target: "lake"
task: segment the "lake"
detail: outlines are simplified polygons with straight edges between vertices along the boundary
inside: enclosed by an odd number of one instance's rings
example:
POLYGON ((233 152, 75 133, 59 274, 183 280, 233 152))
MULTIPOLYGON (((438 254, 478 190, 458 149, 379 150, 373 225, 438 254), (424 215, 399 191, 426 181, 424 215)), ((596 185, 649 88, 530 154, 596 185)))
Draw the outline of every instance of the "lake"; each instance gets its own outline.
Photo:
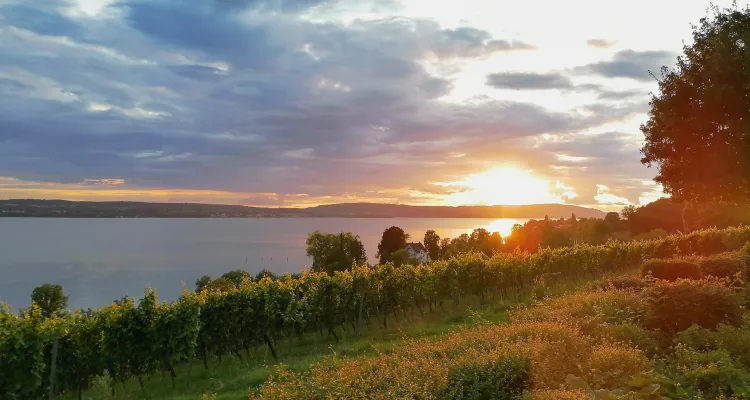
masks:
POLYGON ((399 226, 411 235, 411 241, 421 241, 426 230, 434 229, 442 237, 454 237, 480 227, 492 232, 508 233, 513 224, 524 223, 528 219, 322 218, 191 219, 65 219, 43 218, 0 218, 0 300, 10 304, 14 310, 29 306, 31 289, 45 283, 61 284, 69 299, 70 308, 101 307, 125 295, 140 298, 148 285, 156 290, 160 300, 173 301, 180 296, 183 281, 190 290, 197 278, 205 274, 215 278, 230 270, 242 269, 254 274, 265 268, 276 273, 297 272, 312 265, 305 253, 305 242, 307 235, 317 229, 326 232, 353 232, 361 237, 371 263, 376 260, 377 245, 384 230, 393 225, 399 226))

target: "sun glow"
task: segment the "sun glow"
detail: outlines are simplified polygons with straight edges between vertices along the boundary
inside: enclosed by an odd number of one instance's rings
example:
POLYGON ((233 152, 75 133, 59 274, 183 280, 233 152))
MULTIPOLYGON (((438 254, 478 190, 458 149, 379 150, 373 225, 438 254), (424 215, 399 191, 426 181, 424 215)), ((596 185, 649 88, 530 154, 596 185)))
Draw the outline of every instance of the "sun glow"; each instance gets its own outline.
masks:
POLYGON ((552 203, 562 203, 567 198, 575 197, 574 193, 568 191, 561 193, 555 189, 561 185, 553 185, 548 181, 531 175, 530 171, 509 167, 497 167, 481 173, 469 175, 461 181, 437 183, 439 185, 457 190, 445 197, 445 202, 450 205, 514 205, 552 203))

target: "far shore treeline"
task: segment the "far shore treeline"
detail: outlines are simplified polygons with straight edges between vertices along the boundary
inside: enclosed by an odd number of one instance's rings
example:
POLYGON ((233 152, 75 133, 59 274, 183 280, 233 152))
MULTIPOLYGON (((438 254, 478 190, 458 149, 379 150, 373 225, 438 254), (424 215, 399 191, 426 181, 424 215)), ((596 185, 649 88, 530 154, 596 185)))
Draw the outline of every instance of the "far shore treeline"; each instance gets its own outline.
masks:
POLYGON ((0 217, 77 218, 247 218, 290 217, 324 218, 333 217, 372 218, 538 218, 545 215, 555 218, 565 217, 573 213, 581 217, 603 217, 605 213, 599 210, 579 206, 563 204, 544 204, 481 206, 415 206, 395 204, 360 203, 347 203, 324 205, 305 208, 272 208, 214 204, 190 203, 159 203, 123 201, 119 202, 102 202, 28 199, 0 200, 0 217))

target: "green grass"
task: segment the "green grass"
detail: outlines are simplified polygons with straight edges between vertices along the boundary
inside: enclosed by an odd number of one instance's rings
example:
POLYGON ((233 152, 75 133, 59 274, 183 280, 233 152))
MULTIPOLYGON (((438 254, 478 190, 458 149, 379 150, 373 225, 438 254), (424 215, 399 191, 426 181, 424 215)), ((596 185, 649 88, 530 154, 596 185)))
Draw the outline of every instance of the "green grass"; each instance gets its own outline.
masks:
MULTIPOLYGON (((448 303, 444 304, 444 311, 439 308, 422 316, 414 309, 405 316, 400 315, 398 324, 391 314, 388 318, 388 329, 382 328, 382 320, 371 320, 371 329, 365 329, 358 336, 350 327, 347 331, 338 327, 337 332, 340 340, 337 344, 331 336, 314 333, 305 334, 302 339, 280 340, 277 344, 279 363, 274 361, 267 347, 260 347, 250 351, 249 356, 241 352, 242 360, 235 356, 209 360, 209 368, 205 370, 202 360, 193 360, 189 387, 187 383, 188 364, 176 368, 177 377, 172 387, 172 381, 168 375, 157 374, 143 381, 143 389, 136 379, 115 386, 115 397, 111 393, 110 380, 106 377, 99 378, 91 389, 83 393, 83 399, 166 399, 170 400, 199 399, 205 394, 207 398, 219 400, 246 399, 250 389, 255 388, 267 380, 268 376, 274 372, 279 364, 283 364, 290 370, 301 371, 331 355, 351 357, 360 356, 370 356, 389 351, 394 347, 403 343, 405 338, 433 337, 452 331, 461 326, 470 326, 480 322, 503 323, 509 320, 507 310, 531 303, 534 291, 530 289, 513 294, 507 299, 492 299, 481 305, 477 298, 464 298, 459 306, 448 303)), ((581 285, 582 281, 565 281, 545 290, 545 295, 561 295, 581 285)), ((67 394, 63 399, 76 399, 76 394, 67 394)))

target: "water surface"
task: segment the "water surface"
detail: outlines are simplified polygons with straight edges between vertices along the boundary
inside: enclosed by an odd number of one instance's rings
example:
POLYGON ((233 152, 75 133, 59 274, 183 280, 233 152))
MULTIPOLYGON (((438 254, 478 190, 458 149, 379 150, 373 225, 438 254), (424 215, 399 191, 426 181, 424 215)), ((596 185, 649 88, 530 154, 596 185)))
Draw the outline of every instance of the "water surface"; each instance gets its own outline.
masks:
POLYGON ((527 219, 351 218, 286 218, 226 219, 90 219, 0 218, 0 299, 16 309, 30 305, 30 294, 33 288, 45 283, 61 284, 70 298, 70 308, 100 307, 125 295, 140 297, 146 285, 156 289, 160 300, 173 301, 180 295, 183 281, 191 290, 197 277, 206 274, 216 277, 229 270, 243 269, 253 274, 264 268, 277 273, 298 272, 312 263, 305 253, 305 242, 307 235, 317 229, 326 232, 350 231, 361 237, 371 263, 376 261, 377 245, 384 230, 393 225, 399 226, 411 235, 413 241, 421 241, 426 230, 433 229, 442 237, 455 237, 479 227, 505 234, 516 223, 524 223, 527 219))

